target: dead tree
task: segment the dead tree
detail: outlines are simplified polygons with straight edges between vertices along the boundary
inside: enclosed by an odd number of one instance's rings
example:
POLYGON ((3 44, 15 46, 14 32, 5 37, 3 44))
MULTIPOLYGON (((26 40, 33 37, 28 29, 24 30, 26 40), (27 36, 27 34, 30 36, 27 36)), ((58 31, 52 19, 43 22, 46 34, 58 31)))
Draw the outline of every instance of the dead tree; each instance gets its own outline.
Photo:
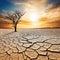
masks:
POLYGON ((20 19, 21 19, 21 17, 26 13, 23 13, 23 11, 19 11, 19 10, 14 11, 14 13, 7 13, 7 16, 5 17, 13 22, 14 30, 15 32, 17 32, 17 24, 18 24, 18 22, 22 21, 20 19), (19 20, 20 20, 20 21, 19 20))

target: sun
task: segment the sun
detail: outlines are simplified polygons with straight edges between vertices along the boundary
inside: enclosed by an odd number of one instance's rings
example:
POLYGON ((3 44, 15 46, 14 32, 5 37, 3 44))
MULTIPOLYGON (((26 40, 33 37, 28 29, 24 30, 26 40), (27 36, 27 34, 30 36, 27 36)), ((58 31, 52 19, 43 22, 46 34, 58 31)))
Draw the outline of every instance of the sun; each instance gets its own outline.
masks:
POLYGON ((38 17, 36 13, 31 13, 29 17, 29 19, 33 22, 37 21, 38 17))

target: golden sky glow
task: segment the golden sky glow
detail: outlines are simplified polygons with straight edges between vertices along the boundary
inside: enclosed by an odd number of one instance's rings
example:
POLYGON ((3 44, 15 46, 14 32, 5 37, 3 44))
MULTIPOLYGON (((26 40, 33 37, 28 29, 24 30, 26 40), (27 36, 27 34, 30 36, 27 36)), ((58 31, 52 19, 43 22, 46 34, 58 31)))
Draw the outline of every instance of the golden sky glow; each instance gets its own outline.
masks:
MULTIPOLYGON (((16 8, 20 9, 22 5, 25 12, 26 12, 24 16, 21 18, 21 22, 18 23, 18 28, 43 28, 48 27, 46 28, 50 27, 48 28, 53 27, 60 27, 60 1, 59 0, 55 0, 54 2, 51 0, 10 0, 12 1, 7 0, 17 6, 21 6, 16 8), (50 1, 49 3, 47 2, 50 1)), ((5 21, 3 18, 0 18, 0 25, 1 27, 6 26, 9 24, 10 24, 11 24, 11 25, 9 25, 11 28, 12 25, 12 23, 12 22, 6 19, 5 21), (6 24, 6 25, 5 26, 5 24, 6 24)), ((2 10, 5 11, 6 13, 6 10, 2 10)), ((9 10, 9 12, 10 12, 10 11, 9 10)), ((4 15, 4 14, 3 13, 3 15, 4 15)))

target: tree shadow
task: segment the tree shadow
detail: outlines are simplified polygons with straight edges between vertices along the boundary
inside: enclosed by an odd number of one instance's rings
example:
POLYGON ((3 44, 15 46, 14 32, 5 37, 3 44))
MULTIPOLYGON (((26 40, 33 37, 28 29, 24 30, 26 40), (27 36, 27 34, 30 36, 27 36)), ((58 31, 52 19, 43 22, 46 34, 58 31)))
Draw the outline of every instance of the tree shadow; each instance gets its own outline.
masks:
POLYGON ((12 31, 3 35, 2 36, 8 35, 16 32, 12 31))

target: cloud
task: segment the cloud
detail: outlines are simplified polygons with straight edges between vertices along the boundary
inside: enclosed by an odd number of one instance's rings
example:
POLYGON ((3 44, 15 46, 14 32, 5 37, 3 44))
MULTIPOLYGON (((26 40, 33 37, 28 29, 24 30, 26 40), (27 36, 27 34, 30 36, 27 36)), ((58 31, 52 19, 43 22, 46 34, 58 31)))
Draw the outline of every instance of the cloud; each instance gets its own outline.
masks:
POLYGON ((2 18, 0 18, 0 24, 10 24, 13 23, 9 20, 2 18))
POLYGON ((28 0, 6 0, 13 3, 18 3, 21 2, 19 3, 25 2, 28 0))
MULTIPOLYGON (((25 20, 25 21, 23 21, 20 23, 21 25, 29 25, 29 24, 32 25, 29 23, 30 21, 26 21, 26 19, 28 20, 29 19, 32 13, 36 13, 38 15, 38 19, 39 19, 38 25, 39 24, 39 27, 60 27, 60 18, 59 17, 60 17, 60 1, 58 3, 57 0, 56 1, 55 0, 53 1, 52 0, 7 0, 12 3, 20 9, 20 7, 23 7, 25 12, 26 11, 26 14, 23 16, 23 20, 25 20), (48 1, 50 1, 49 4, 48 1), (25 19, 25 18, 27 18, 25 19), (19 7, 18 6, 19 6, 19 7), (43 16, 44 16, 44 17, 43 16), (39 19, 40 18, 40 19, 39 19)), ((9 21, 8 22, 6 20, 5 21, 2 18, 3 17, 3 15, 0 15, 1 19, 0 20, 2 19, 2 21, 0 21, 0 23, 10 23, 9 21)))
MULTIPOLYGON (((59 19, 57 20, 56 20, 45 23, 46 26, 51 27, 60 27, 60 19, 59 19)), ((55 19, 55 18, 54 17, 54 19, 55 19)))
POLYGON ((60 17, 56 17, 50 18, 44 17, 39 20, 40 22, 38 27, 45 28, 56 28, 60 27, 60 17))
POLYGON ((42 8, 42 6, 48 1, 46 0, 10 0, 13 4, 18 5, 24 5, 24 8, 26 5, 26 8, 30 7, 28 8, 34 7, 39 8, 37 9, 42 8))
MULTIPOLYGON (((46 16, 49 18, 55 17, 60 17, 60 1, 58 0, 55 1, 55 0, 54 1, 53 3, 53 1, 49 3, 45 11, 46 12, 46 16)), ((60 19, 60 18, 59 18, 59 19, 60 19)))
POLYGON ((6 17, 5 16, 5 14, 4 13, 0 13, 0 18, 6 17))
POLYGON ((4 17, 1 13, 0 16, 0 18, 3 18, 4 17))
POLYGON ((60 8, 60 2, 53 4, 49 4, 46 11, 48 12, 54 9, 60 8))
POLYGON ((12 22, 10 20, 6 19, 6 14, 1 13, 0 16, 0 24, 11 24, 12 22))
POLYGON ((13 3, 16 5, 23 6, 23 8, 26 12, 25 16, 26 14, 25 18, 26 16, 28 19, 31 14, 32 13, 36 13, 38 16, 39 17, 42 15, 45 9, 45 5, 47 1, 48 0, 27 0, 22 2, 18 2, 18 0, 17 1, 13 3))
POLYGON ((53 5, 50 9, 60 8, 58 7, 60 7, 60 3, 57 3, 53 5))
POLYGON ((47 9, 46 7, 46 12, 56 11, 59 12, 60 10, 60 0, 55 0, 51 1, 53 0, 48 0, 47 9))

